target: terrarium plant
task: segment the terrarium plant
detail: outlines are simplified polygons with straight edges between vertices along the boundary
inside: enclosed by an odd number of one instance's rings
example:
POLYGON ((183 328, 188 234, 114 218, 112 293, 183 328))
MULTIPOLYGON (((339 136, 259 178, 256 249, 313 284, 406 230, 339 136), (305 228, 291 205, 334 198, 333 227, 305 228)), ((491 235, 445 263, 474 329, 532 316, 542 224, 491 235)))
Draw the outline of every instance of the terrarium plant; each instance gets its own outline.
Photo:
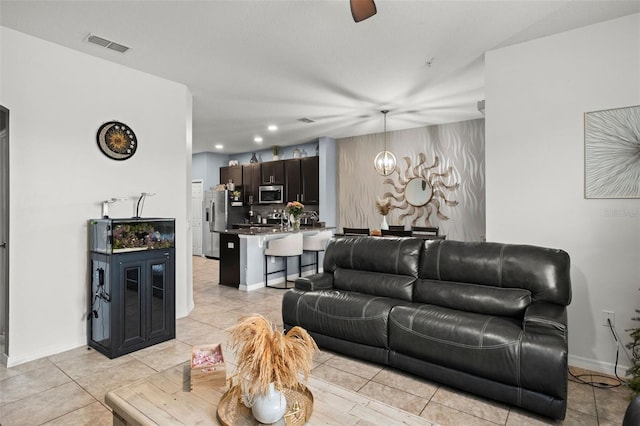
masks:
POLYGON ((233 384, 238 385, 237 389, 251 397, 267 394, 271 383, 276 389, 295 388, 301 386, 299 374, 303 375, 305 383, 312 367, 312 359, 314 352, 318 350, 316 343, 306 330, 298 326, 291 328, 286 334, 278 330, 263 316, 258 313, 242 318, 230 330, 230 344, 236 356, 237 369, 231 380, 233 384))

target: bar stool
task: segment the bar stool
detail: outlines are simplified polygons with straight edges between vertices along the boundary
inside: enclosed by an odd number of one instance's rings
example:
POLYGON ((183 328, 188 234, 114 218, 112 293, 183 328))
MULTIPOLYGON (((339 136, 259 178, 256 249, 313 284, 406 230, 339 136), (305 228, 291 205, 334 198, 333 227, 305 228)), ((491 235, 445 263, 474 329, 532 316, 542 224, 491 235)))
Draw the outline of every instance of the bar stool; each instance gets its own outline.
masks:
POLYGON ((311 263, 301 266, 310 266, 315 265, 315 273, 317 274, 319 271, 319 252, 324 251, 326 248, 328 242, 332 237, 332 231, 321 231, 314 234, 308 235, 304 235, 303 240, 303 251, 308 252, 313 252, 315 255, 315 263, 311 263))
POLYGON ((264 251, 264 256, 265 286, 268 287, 282 289, 290 288, 287 286, 288 264, 288 258, 294 256, 299 257, 299 276, 301 276, 301 266, 300 257, 303 252, 303 233, 294 233, 283 237, 267 241, 267 246, 264 251), (284 261, 284 269, 268 272, 268 256, 277 257, 282 257, 284 261), (284 287, 272 286, 268 286, 268 275, 269 275, 285 271, 284 272, 284 287))

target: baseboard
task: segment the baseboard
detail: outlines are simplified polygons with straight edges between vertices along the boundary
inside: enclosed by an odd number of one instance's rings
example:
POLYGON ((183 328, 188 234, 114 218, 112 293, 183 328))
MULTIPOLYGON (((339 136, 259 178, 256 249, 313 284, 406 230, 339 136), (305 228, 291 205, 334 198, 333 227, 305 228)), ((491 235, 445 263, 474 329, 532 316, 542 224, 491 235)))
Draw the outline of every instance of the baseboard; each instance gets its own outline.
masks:
POLYGON ((614 363, 604 362, 586 358, 572 355, 568 355, 568 362, 570 367, 576 367, 611 376, 614 376, 616 372, 619 377, 623 378, 628 375, 626 373, 630 366, 624 365, 619 362, 617 366, 617 372, 614 363))
MULTIPOLYGON (((238 288, 241 291, 251 291, 266 287, 265 284, 262 280, 261 282, 249 284, 240 284, 238 288)), ((313 275, 315 274, 315 266, 312 266, 303 268, 302 273, 302 277, 313 275)), ((282 283, 283 277, 279 276, 268 280, 268 285, 276 285, 274 284, 282 283)), ((287 281, 294 281, 298 277, 298 273, 292 273, 287 276, 287 281)), ((319 273, 323 272, 323 268, 321 266, 319 269, 319 273)), ((294 287, 292 282, 288 284, 290 287, 294 287)))

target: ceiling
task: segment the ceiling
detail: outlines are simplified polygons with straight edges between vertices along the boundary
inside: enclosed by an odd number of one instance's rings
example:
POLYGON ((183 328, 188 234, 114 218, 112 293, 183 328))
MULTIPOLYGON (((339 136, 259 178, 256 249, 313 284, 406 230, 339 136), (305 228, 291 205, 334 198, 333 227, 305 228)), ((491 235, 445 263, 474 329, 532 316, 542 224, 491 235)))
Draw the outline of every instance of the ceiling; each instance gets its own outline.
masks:
POLYGON ((16 1, 0 0, 0 25, 186 85, 193 93, 193 152, 238 153, 308 142, 320 136, 343 137, 382 132, 383 122, 382 109, 388 109, 387 127, 390 131, 482 117, 476 103, 484 98, 484 52, 498 48, 638 12, 640 1, 432 1, 376 0, 378 14, 356 25, 351 17, 348 0, 233 1, 95 1, 16 1), (123 54, 86 42, 89 33, 132 47, 123 54), (266 128, 273 123, 280 128, 272 133, 266 128), (258 134, 264 138, 261 144, 252 141, 258 134), (315 120, 311 123, 300 122, 301 117, 315 120))

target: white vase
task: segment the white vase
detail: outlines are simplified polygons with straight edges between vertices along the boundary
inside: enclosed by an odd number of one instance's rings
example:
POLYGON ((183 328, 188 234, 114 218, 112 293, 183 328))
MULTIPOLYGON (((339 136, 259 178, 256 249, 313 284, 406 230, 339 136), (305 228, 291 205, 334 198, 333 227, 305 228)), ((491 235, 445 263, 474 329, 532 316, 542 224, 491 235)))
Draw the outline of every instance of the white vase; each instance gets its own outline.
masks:
POLYGON ((275 389, 274 383, 270 383, 268 391, 266 395, 257 395, 254 400, 251 408, 254 418, 260 422, 260 423, 269 424, 275 423, 283 417, 286 411, 287 405, 285 396, 279 391, 275 389))
POLYGON ((386 216, 383 216, 383 219, 381 225, 381 230, 387 230, 389 229, 388 225, 386 221, 386 216))

